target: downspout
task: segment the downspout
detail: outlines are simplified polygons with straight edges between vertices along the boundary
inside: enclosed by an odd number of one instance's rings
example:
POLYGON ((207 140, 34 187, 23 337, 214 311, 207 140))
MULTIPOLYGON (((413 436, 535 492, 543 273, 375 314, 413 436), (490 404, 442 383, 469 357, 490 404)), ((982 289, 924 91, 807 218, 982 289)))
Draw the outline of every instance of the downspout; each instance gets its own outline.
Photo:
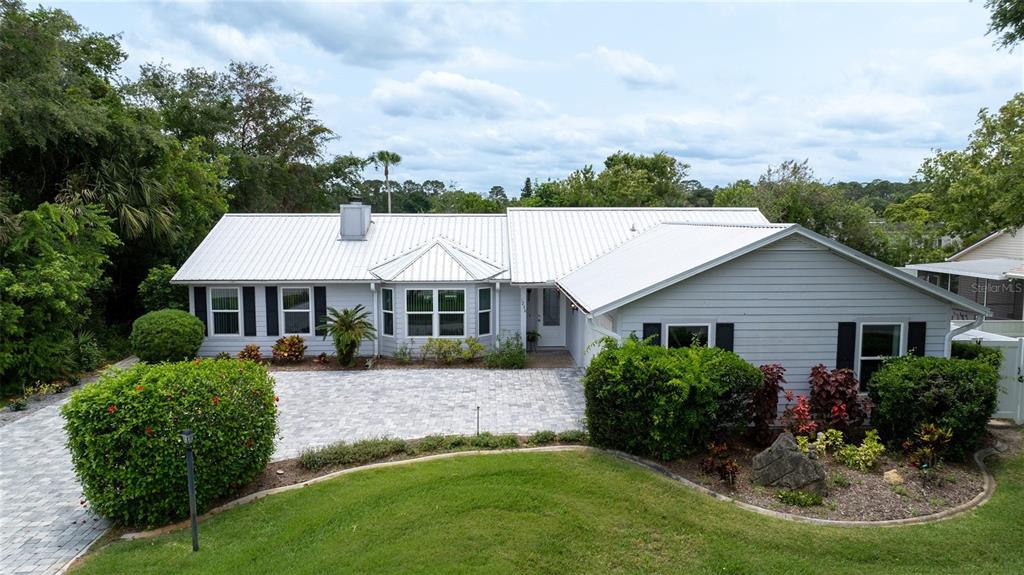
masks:
POLYGON ((951 347, 953 338, 956 336, 978 327, 982 325, 986 316, 976 312, 975 318, 972 322, 950 331, 946 334, 944 342, 944 357, 951 357, 951 347))
MULTIPOLYGON (((375 330, 379 333, 380 319, 379 315, 378 294, 375 283, 371 282, 370 284, 370 288, 373 295, 373 315, 374 321, 373 321, 375 330)), ((379 357, 379 337, 375 337, 373 340, 374 354, 374 358, 379 357)))
POLYGON ((495 298, 493 303, 492 301, 492 313, 495 314, 495 327, 494 332, 492 335, 492 348, 497 342, 497 340, 501 332, 500 325, 501 311, 500 303, 501 283, 496 281, 495 284, 495 298))

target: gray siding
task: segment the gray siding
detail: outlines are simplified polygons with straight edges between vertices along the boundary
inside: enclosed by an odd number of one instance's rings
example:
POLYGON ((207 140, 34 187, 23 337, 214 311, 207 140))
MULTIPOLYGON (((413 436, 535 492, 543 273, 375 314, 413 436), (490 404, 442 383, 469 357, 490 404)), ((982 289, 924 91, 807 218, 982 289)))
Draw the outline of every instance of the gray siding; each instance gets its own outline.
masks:
POLYGON ((926 355, 944 355, 944 335, 949 331, 951 306, 911 287, 881 275, 804 239, 787 238, 620 308, 615 331, 625 338, 632 332, 641 334, 643 322, 676 323, 735 323, 734 351, 755 365, 779 361, 787 370, 788 388, 801 392, 808 389, 807 378, 811 367, 819 363, 835 367, 838 322, 890 321, 895 322, 927 321, 926 355))
POLYGON ((523 311, 520 300, 521 294, 520 290, 525 289, 509 284, 503 284, 501 288, 500 297, 500 326, 499 335, 510 334, 520 334, 522 330, 521 325, 523 311))
POLYGON ((971 250, 957 258, 958 261, 983 259, 999 258, 1024 259, 1024 228, 1020 228, 1014 236, 1007 233, 1003 233, 997 237, 971 250))

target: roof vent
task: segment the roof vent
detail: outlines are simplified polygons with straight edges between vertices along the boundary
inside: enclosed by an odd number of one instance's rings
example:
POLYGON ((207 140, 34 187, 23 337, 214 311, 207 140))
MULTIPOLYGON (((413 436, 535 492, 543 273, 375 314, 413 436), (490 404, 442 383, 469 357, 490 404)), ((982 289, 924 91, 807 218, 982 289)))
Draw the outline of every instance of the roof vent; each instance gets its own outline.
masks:
POLYGON ((371 221, 371 206, 363 204, 357 200, 349 203, 340 205, 340 234, 339 239, 345 241, 361 241, 365 240, 371 221))
POLYGON ((637 230, 635 224, 632 224, 631 222, 630 232, 636 232, 637 230))

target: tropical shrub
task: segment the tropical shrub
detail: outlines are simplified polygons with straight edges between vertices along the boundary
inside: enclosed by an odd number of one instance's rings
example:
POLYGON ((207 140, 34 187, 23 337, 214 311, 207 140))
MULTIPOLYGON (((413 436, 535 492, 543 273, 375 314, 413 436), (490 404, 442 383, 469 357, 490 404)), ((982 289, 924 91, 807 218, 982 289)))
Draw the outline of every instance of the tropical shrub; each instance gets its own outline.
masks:
POLYGON ((818 432, 816 437, 815 444, 816 451, 820 454, 831 452, 834 453, 845 445, 843 432, 837 429, 828 429, 824 432, 818 432))
POLYGON ((425 359, 432 360, 443 365, 450 365, 458 359, 462 357, 462 350, 461 341, 457 339, 443 338, 436 338, 430 337, 421 347, 421 353, 425 359))
POLYGON ((859 395, 859 384, 852 370, 848 369, 829 370, 825 365, 819 364, 811 369, 809 381, 811 389, 810 398, 811 415, 822 428, 844 430, 862 425, 867 417, 867 409, 859 395))
POLYGON ((303 338, 297 335, 291 335, 278 338, 272 348, 272 356, 275 361, 282 362, 295 363, 300 362, 304 358, 307 347, 303 338))
POLYGON ((997 348, 983 346, 979 343, 967 342, 952 342, 951 357, 958 359, 966 359, 970 360, 979 359, 992 365, 998 370, 1002 364, 1003 354, 1001 350, 997 348))
POLYGON ((480 357, 486 348, 477 338, 472 336, 465 338, 464 343, 466 347, 462 350, 461 354, 464 361, 472 361, 480 357))
POLYGON ((102 351, 94 334, 88 331, 83 331, 75 335, 71 345, 71 361, 76 371, 83 372, 92 371, 101 365, 103 357, 102 351))
POLYGON ((487 352, 484 359, 484 363, 488 368, 497 369, 521 369, 525 368, 527 359, 527 354, 522 342, 520 335, 517 333, 512 335, 508 335, 498 336, 492 349, 487 352))
POLYGON ((761 444, 768 444, 772 438, 771 427, 778 417, 779 394, 783 388, 785 368, 776 363, 761 365, 759 368, 762 374, 762 384, 754 389, 750 406, 750 416, 755 440, 761 444))
POLYGON ((188 311, 189 307, 188 290, 187 286, 170 284, 170 281, 178 269, 169 265, 159 265, 149 269, 147 276, 138 286, 138 292, 144 307, 147 311, 156 311, 162 309, 176 309, 188 311))
POLYGON ((72 461, 91 509, 118 524, 137 526, 161 525, 189 515, 181 431, 193 430, 197 504, 201 512, 213 502, 252 480, 266 467, 272 453, 277 426, 273 381, 261 364, 228 360, 199 360, 184 363, 142 364, 106 376, 73 394, 62 409, 72 461))
POLYGON ((246 360, 258 362, 262 361, 262 356, 259 344, 246 344, 243 348, 237 355, 237 358, 241 360, 246 360))
POLYGON ((205 326, 197 317, 180 310, 166 309, 146 313, 133 322, 130 338, 130 343, 133 353, 143 361, 153 363, 165 361, 179 361, 194 358, 205 336, 205 326))
POLYGON ((754 389, 762 384, 761 372, 735 354, 718 348, 697 347, 670 349, 644 344, 636 338, 629 338, 621 344, 607 339, 602 350, 592 361, 583 379, 586 402, 586 417, 589 434, 594 444, 638 454, 670 460, 692 452, 707 444, 712 437, 746 422, 749 401, 754 389))
POLYGON ((360 304, 352 308, 347 308, 340 311, 332 307, 328 308, 325 324, 317 327, 325 330, 324 338, 330 336, 333 341, 339 363, 344 366, 350 366, 362 341, 372 341, 376 339, 376 331, 369 318, 369 312, 360 304))
MULTIPOLYGON (((788 403, 783 414, 783 426, 785 430, 790 432, 797 436, 804 435, 811 436, 817 431, 817 423, 814 421, 811 413, 810 404, 806 396, 800 395, 795 397, 796 403, 794 406, 788 403)), ((786 396, 787 402, 793 402, 793 395, 792 391, 787 391, 786 396)))
POLYGON ((961 458, 974 449, 986 433, 986 426, 996 408, 998 396, 998 371, 992 364, 983 360, 950 359, 937 357, 903 356, 886 360, 872 378, 870 393, 873 403, 872 422, 886 441, 895 446, 913 438, 923 424, 932 424, 951 431, 953 436, 948 450, 950 457, 961 458))
POLYGON ((940 464, 953 436, 951 430, 938 427, 934 424, 929 423, 921 425, 913 439, 904 441, 902 445, 905 452, 909 453, 909 462, 920 469, 933 469, 940 464))
POLYGON ((845 465, 851 468, 858 469, 863 472, 867 472, 874 468, 878 458, 882 456, 885 451, 885 447, 879 439, 877 430, 869 430, 862 443, 858 446, 850 444, 842 446, 836 453, 836 458, 845 465))

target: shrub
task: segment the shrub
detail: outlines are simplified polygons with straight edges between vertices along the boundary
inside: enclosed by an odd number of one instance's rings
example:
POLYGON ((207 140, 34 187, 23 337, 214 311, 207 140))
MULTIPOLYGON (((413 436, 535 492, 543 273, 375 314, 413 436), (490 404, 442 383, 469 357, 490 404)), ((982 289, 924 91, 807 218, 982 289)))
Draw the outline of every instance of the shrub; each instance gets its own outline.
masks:
POLYGON ((863 472, 867 472, 874 468, 878 458, 884 454, 885 450, 884 445, 880 442, 878 434, 876 430, 869 430, 860 446, 850 445, 845 445, 837 451, 836 456, 844 465, 851 468, 858 469, 863 472))
POLYGON ((221 360, 227 360, 232 359, 232 357, 228 352, 222 351, 217 353, 214 357, 214 359, 221 360))
POLYGON ((499 369, 522 369, 526 367, 527 357, 526 351, 522 343, 520 335, 517 333, 513 335, 497 336, 494 347, 485 355, 484 362, 488 368, 499 369))
POLYGON ((106 376, 73 394, 62 410, 73 464, 92 510, 120 525, 148 526, 166 523, 189 515, 181 431, 190 428, 194 435, 197 504, 201 511, 233 489, 249 482, 265 468, 273 451, 277 424, 273 380, 262 365, 240 361, 198 360, 194 362, 152 365, 142 364, 106 376))
POLYGON ((997 371, 1000 367, 1003 359, 1003 354, 1001 350, 996 348, 982 346, 980 343, 966 342, 952 342, 951 357, 958 359, 965 359, 972 360, 979 359, 993 365, 997 371))
POLYGON ((256 344, 246 344, 243 348, 237 355, 237 358, 241 360, 246 360, 258 362, 262 361, 262 356, 260 346, 256 344))
POLYGON ((130 338, 130 342, 133 353, 143 361, 153 363, 165 361, 179 361, 194 358, 205 336, 205 327, 199 319, 185 311, 170 309, 148 312, 134 321, 130 338))
POLYGON ((844 437, 843 432, 837 429, 829 429, 824 432, 818 432, 816 438, 815 443, 816 451, 820 454, 831 452, 835 452, 844 446, 844 437))
POLYGON ((488 432, 484 432, 468 438, 469 444, 471 447, 479 449, 510 449, 519 447, 518 437, 514 434, 500 434, 496 435, 488 432))
POLYGON ((673 459, 702 447, 716 434, 746 422, 749 401, 754 389, 762 384, 761 372, 731 352, 716 348, 698 347, 670 349, 644 344, 634 337, 620 344, 608 339, 604 348, 591 363, 583 379, 586 402, 586 418, 590 436, 595 444, 641 455, 648 455, 664 459, 673 459))
POLYGON ((821 495, 817 493, 797 490, 791 491, 780 491, 776 493, 777 499, 784 504, 801 507, 817 506, 822 504, 823 500, 821 495))
POLYGON ((954 437, 948 449, 951 457, 961 458, 973 449, 986 433, 986 426, 997 405, 998 391, 998 371, 990 363, 980 360, 949 359, 937 357, 903 356, 886 360, 872 378, 870 393, 875 406, 872 415, 872 422, 889 443, 896 446, 913 437, 923 424, 930 423, 951 431, 954 437))
POLYGON ((580 430, 566 430, 558 434, 557 439, 560 443, 572 443, 585 444, 589 442, 589 437, 586 431, 580 430))
POLYGON ((409 365, 412 361, 412 356, 410 346, 408 342, 402 342, 397 349, 394 355, 395 360, 401 365, 409 365))
POLYGON ((343 366, 351 366, 356 353, 362 341, 372 341, 376 339, 376 331, 369 318, 369 312, 360 304, 352 308, 347 308, 340 311, 332 307, 328 308, 327 316, 323 325, 317 327, 325 330, 324 340, 329 335, 332 339, 339 363, 343 366))
POLYGON ((26 409, 28 405, 28 401, 23 397, 17 397, 10 400, 7 407, 9 411, 14 412, 22 411, 26 409))
POLYGON ((910 454, 910 463, 916 467, 923 470, 935 468, 941 461, 952 439, 952 431, 938 427, 934 424, 922 424, 913 440, 907 440, 903 442, 903 449, 910 454))
POLYGON ((763 379, 762 384, 754 389, 751 402, 750 418, 752 423, 754 438, 759 444, 768 444, 772 438, 771 427, 778 417, 778 410, 779 394, 783 388, 785 368, 776 363, 759 366, 763 379))
POLYGON ((96 337, 92 332, 85 331, 75 335, 72 343, 71 352, 72 355, 71 360, 76 371, 85 372, 91 371, 99 367, 102 362, 103 355, 96 337))
POLYGON ((811 389, 810 398, 811 415, 823 428, 844 430, 862 425, 867 415, 865 407, 859 396, 859 384, 851 369, 837 369, 830 371, 825 365, 819 364, 811 369, 809 381, 811 389))
POLYGON ((303 338, 297 335, 291 335, 279 338, 272 347, 272 356, 275 361, 295 363, 302 361, 305 356, 305 352, 307 348, 303 338))
POLYGON ((480 357, 486 348, 476 337, 467 337, 464 341, 466 348, 462 352, 462 359, 465 361, 472 361, 480 357))
POLYGON ((421 348, 421 352, 424 358, 432 360, 443 365, 451 365, 457 359, 462 357, 461 346, 461 341, 457 339, 439 338, 430 337, 421 348))
MULTIPOLYGON (((817 429, 817 424, 813 419, 811 413, 810 404, 805 395, 796 396, 796 406, 787 404, 783 414, 783 425, 786 430, 796 435, 811 435, 815 433, 817 429)), ((792 401, 792 392, 787 392, 786 397, 788 401, 792 401)))
POLYGON ((557 434, 552 431, 539 431, 534 433, 528 438, 527 443, 531 445, 540 446, 550 444, 556 442, 558 438, 557 434))
POLYGON ((412 453, 412 449, 405 440, 385 437, 360 440, 350 443, 343 441, 337 442, 326 446, 304 450, 300 455, 300 464, 307 469, 316 470, 328 467, 346 465, 359 465, 399 455, 412 453))
POLYGON ((147 311, 155 311, 163 309, 175 309, 188 311, 189 307, 188 290, 187 286, 170 284, 170 281, 178 269, 169 265, 159 265, 149 269, 147 276, 138 286, 138 292, 144 307, 147 311))

